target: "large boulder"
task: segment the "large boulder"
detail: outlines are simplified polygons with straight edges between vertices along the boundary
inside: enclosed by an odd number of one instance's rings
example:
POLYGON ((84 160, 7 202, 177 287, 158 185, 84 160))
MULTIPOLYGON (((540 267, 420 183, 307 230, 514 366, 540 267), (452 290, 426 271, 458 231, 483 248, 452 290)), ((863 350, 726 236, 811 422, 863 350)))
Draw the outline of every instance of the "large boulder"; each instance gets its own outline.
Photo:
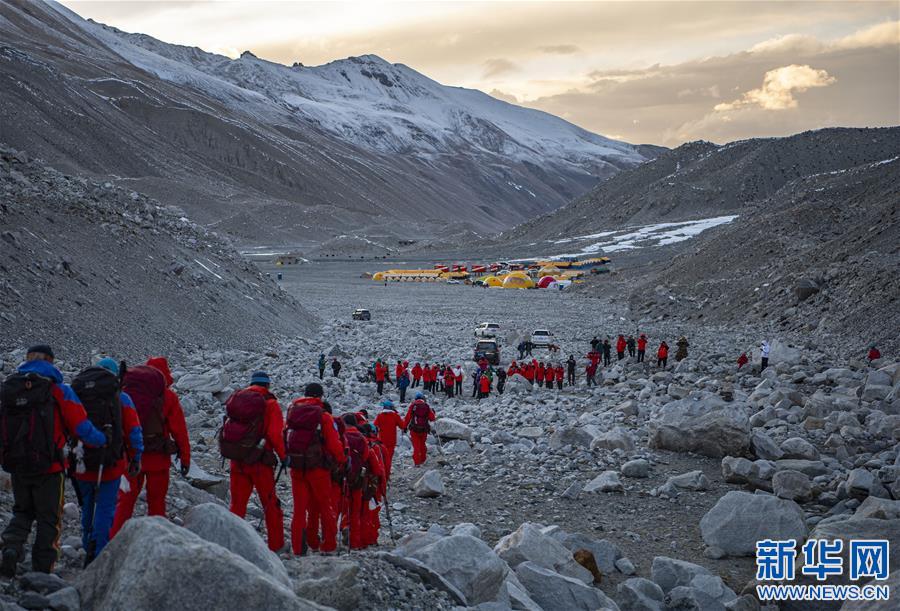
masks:
POLYGON ((590 583, 594 580, 592 574, 575 560, 572 552, 556 539, 542 533, 539 527, 530 523, 524 523, 517 530, 501 539, 494 548, 494 552, 508 564, 513 569, 523 562, 530 561, 538 565, 555 571, 563 575, 575 578, 586 583, 590 583))
POLYGON ((560 533, 557 537, 565 548, 566 547, 572 553, 582 549, 590 551, 594 558, 598 568, 603 574, 612 574, 616 569, 616 562, 623 557, 621 550, 613 543, 606 539, 596 540, 580 533, 560 533))
POLYGON ((584 492, 588 493, 605 492, 624 492, 624 487, 616 471, 607 470, 597 476, 585 485, 584 492))
POLYGON ((531 562, 525 562, 516 567, 516 575, 533 600, 545 610, 554 609, 564 609, 568 611, 594 611, 605 608, 612 609, 618 611, 619 607, 600 590, 590 586, 576 579, 564 576, 531 562))
POLYGON ((819 452, 811 443, 804 439, 799 437, 792 437, 782 442, 780 449, 782 450, 784 459, 799 459, 815 461, 820 458, 819 452))
POLYGON ((811 500, 813 493, 812 482, 807 475, 798 471, 790 470, 782 470, 775 473, 772 480, 772 487, 775 495, 784 499, 800 502, 805 502, 811 500))
POLYGON ((175 388, 182 391, 188 391, 218 393, 225 389, 231 382, 230 376, 223 370, 215 369, 202 374, 189 373, 181 376, 175 384, 175 388))
POLYGON ((731 491, 721 498, 700 521, 702 538, 707 545, 731 556, 747 556, 755 554, 757 541, 768 539, 782 540, 787 539, 805 540, 807 533, 804 513, 796 503, 767 494, 753 494, 741 491, 731 491))
POLYGON ((82 609, 86 611, 106 609, 127 609, 131 611, 156 611, 160 609, 179 609, 185 611, 205 611, 209 609, 230 609, 253 608, 290 611, 322 608, 317 605, 298 597, 288 588, 250 562, 230 551, 160 517, 131 519, 98 557, 74 582, 81 598, 82 609))
POLYGON ((650 434, 650 443, 652 447, 681 452, 694 452, 713 457, 722 457, 727 455, 740 456, 748 453, 750 428, 747 409, 743 404, 735 402, 729 403, 711 395, 699 400, 688 398, 665 404, 654 413, 649 422, 650 434))
POLYGON ((549 442, 549 447, 555 450, 570 445, 577 447, 590 448, 594 435, 583 427, 559 427, 551 436, 549 442))
POLYGON ((666 593, 676 587, 689 585, 697 575, 711 575, 710 571, 702 566, 685 561, 662 556, 658 556, 653 559, 651 567, 651 579, 666 593))
POLYGON ((494 600, 509 572, 509 566, 482 540, 466 535, 450 535, 411 552, 409 556, 423 563, 447 580, 465 596, 467 603, 471 606, 494 600))
POLYGON ((617 427, 610 431, 601 433, 594 438, 590 445, 590 449, 599 449, 631 451, 635 448, 635 442, 634 437, 628 430, 623 427, 617 427))
POLYGON ((622 611, 665 611, 664 593, 657 583, 644 578, 636 577, 627 580, 619 585, 617 589, 619 606, 622 611))
POLYGON ((434 426, 435 433, 443 439, 472 441, 472 428, 465 424, 450 418, 440 418, 435 421, 434 426))
POLYGON ((750 437, 750 444, 752 452, 757 458, 767 460, 777 460, 783 458, 784 452, 767 433, 757 430, 752 433, 750 437))
POLYGON ((293 559, 297 566, 297 580, 293 587, 297 594, 320 604, 342 611, 351 611, 358 608, 363 592, 357 577, 360 565, 355 561, 336 558, 327 558, 310 556, 293 559))
POLYGON ((207 503, 193 507, 186 516, 184 526, 205 540, 215 543, 244 558, 287 587, 291 586, 290 578, 280 558, 268 548, 257 532, 244 520, 239 518, 221 505, 207 503))

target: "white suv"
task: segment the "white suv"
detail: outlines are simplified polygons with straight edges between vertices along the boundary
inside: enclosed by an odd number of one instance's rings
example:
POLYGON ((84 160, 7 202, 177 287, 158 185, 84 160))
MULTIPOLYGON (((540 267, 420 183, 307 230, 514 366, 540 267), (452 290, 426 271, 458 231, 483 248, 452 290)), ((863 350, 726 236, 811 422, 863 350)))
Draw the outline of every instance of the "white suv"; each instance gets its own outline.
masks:
POLYGON ((498 323, 484 322, 477 326, 474 333, 475 337, 490 338, 496 337, 500 331, 500 326, 498 323))
POLYGON ((553 335, 549 330, 543 329, 535 329, 531 336, 531 341, 535 347, 546 348, 553 343, 553 335))

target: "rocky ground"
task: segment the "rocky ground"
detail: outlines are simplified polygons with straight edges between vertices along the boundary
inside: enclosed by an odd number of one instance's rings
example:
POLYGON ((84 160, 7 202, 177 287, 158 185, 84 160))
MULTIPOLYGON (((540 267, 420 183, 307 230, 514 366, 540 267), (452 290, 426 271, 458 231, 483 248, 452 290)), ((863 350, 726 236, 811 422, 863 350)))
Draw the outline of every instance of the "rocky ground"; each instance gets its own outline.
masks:
MULTIPOLYGON (((397 453, 390 493, 391 520, 400 546, 393 546, 385 517, 379 547, 347 556, 276 559, 260 551, 263 576, 228 555, 252 579, 267 579, 268 608, 304 608, 300 597, 341 609, 450 608, 459 604, 487 609, 756 609, 759 602, 742 594, 756 575, 752 556, 757 538, 889 537, 893 571, 898 569, 900 550, 900 366, 890 359, 872 364, 838 359, 791 335, 766 337, 773 343, 772 366, 761 374, 755 364, 737 372, 734 364, 738 352, 756 344, 764 331, 752 327, 722 328, 668 319, 642 324, 654 350, 660 339, 690 338, 689 358, 677 364, 672 358, 667 369, 625 361, 603 371, 601 386, 587 389, 579 370, 579 385, 561 390, 534 389, 512 380, 504 394, 480 401, 434 397, 441 447, 431 443, 425 468, 412 468, 409 443, 404 437, 397 453), (283 564, 287 581, 271 585, 283 564)), ((75 586, 84 609, 167 604, 147 592, 114 588, 126 567, 141 570, 132 548, 160 538, 202 556, 209 540, 245 555, 262 544, 252 533, 262 514, 253 499, 246 523, 203 504, 221 505, 227 499, 227 480, 213 439, 231 390, 244 384, 251 370, 266 369, 273 376, 275 393, 285 405, 314 377, 319 352, 338 357, 345 365, 340 378, 325 377, 326 396, 338 410, 378 409, 374 385, 362 381, 365 365, 377 357, 462 364, 471 371, 472 328, 479 321, 499 321, 505 327, 503 362, 508 364, 517 334, 547 326, 556 333, 564 355, 575 354, 581 361, 592 336, 635 331, 624 304, 613 298, 586 298, 576 293, 500 291, 448 285, 381 285, 359 278, 362 267, 332 263, 285 267, 283 287, 325 322, 320 335, 284 338, 263 351, 199 351, 172 363, 193 440, 194 467, 187 481, 174 477, 168 510, 175 524, 187 524, 201 539, 153 520, 136 521, 105 553, 105 566, 81 572, 76 505, 66 505, 64 560, 58 574, 75 586), (349 321, 353 307, 369 307, 374 320, 364 323, 349 321), (223 532, 246 530, 254 545, 221 539, 223 532), (99 571, 112 571, 111 586, 100 586, 99 571)), ((209 609, 241 597, 219 583, 218 567, 199 578, 219 586, 203 592, 209 609)), ((24 579, 5 587, 4 597, 41 609, 24 579)), ((7 520, 12 498, 7 485, 0 491, 0 519, 7 520)), ((286 477, 278 489, 288 516, 292 506, 286 477)), ((23 356, 7 354, 3 374, 23 356)), ((164 560, 173 572, 181 569, 180 557, 164 560)))

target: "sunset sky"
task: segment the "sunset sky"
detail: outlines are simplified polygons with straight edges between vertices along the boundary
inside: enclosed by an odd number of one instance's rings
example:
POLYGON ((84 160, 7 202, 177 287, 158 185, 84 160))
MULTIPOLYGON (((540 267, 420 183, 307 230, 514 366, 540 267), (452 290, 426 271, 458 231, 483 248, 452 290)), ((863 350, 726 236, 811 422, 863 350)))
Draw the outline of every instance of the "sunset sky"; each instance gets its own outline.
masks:
POLYGON ((477 88, 502 99, 549 111, 595 132, 632 142, 676 145, 695 138, 723 142, 746 137, 781 135, 833 125, 863 126, 900 125, 900 2, 399 2, 328 2, 96 1, 66 0, 62 3, 83 16, 133 32, 234 57, 246 50, 271 61, 315 65, 349 56, 372 53, 409 66, 445 84, 477 88))

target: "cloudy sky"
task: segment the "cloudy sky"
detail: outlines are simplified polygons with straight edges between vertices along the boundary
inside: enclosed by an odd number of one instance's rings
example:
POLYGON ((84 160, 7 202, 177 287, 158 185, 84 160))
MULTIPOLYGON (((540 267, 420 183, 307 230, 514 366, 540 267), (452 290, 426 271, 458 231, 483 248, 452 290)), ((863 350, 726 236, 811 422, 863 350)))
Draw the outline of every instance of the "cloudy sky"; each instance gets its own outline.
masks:
POLYGON ((676 145, 688 140, 703 139, 721 142, 748 137, 782 135, 830 125, 871 126, 900 124, 900 3, 895 1, 779 2, 433 2, 105 1, 63 0, 63 4, 84 16, 130 31, 235 57, 245 49, 272 61, 315 65, 353 55, 375 53, 392 62, 404 63, 443 83, 476 88, 506 100, 549 111, 593 131, 632 142, 676 145))

